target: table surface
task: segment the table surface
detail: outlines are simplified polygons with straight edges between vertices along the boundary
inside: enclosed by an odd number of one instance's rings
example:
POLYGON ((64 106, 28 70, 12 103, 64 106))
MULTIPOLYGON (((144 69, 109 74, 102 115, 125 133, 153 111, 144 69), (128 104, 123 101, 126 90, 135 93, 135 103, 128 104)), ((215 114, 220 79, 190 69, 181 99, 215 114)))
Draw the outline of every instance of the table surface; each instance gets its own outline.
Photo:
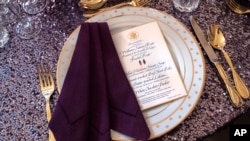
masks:
MULTIPOLYGON (((48 127, 45 110, 45 100, 41 93, 36 71, 36 65, 42 62, 48 63, 52 69, 55 80, 56 73, 57 61, 64 43, 73 30, 80 24, 86 20, 82 16, 83 11, 77 5, 78 0, 71 0, 71 3, 64 0, 55 0, 54 2, 50 1, 46 9, 35 16, 40 17, 42 21, 43 25, 41 33, 37 36, 28 40, 21 40, 15 33, 13 29, 18 20, 8 25, 7 28, 10 34, 10 39, 5 48, 0 51, 0 140, 18 140, 23 141, 30 140, 43 141, 48 139, 48 127)), ((194 16, 205 33, 210 24, 215 23, 219 25, 223 31, 227 41, 226 50, 229 53, 237 71, 245 82, 248 88, 250 87, 250 15, 240 15, 233 12, 228 8, 224 0, 220 1, 214 0, 203 0, 196 11, 189 13, 183 13, 179 12, 174 9, 170 0, 152 0, 147 6, 161 10, 173 16, 185 24, 189 30, 193 33, 189 20, 190 15, 194 16)), ((177 141, 195 140, 199 140, 213 133, 247 111, 250 106, 250 100, 245 100, 244 104, 240 109, 233 106, 223 83, 219 77, 215 68, 209 61, 205 55, 206 71, 206 79, 203 93, 197 105, 193 111, 181 124, 171 131, 154 141, 179 140, 177 141)), ((57 89, 51 99, 51 108, 54 109, 59 96, 57 89)), ((222 64, 232 80, 231 70, 224 59, 221 57, 222 64)), ((109 6, 125 1, 119 0, 109 0, 105 6, 109 6)), ((218 55, 222 56, 221 52, 217 51, 218 55)))

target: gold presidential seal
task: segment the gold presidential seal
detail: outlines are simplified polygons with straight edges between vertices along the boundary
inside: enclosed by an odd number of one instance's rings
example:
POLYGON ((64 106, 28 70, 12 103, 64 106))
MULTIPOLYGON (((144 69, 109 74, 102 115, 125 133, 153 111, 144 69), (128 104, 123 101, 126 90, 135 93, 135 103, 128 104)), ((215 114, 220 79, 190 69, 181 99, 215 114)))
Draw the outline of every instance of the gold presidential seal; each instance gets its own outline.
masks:
POLYGON ((134 31, 131 31, 128 36, 129 39, 132 40, 136 40, 139 36, 138 32, 134 31))

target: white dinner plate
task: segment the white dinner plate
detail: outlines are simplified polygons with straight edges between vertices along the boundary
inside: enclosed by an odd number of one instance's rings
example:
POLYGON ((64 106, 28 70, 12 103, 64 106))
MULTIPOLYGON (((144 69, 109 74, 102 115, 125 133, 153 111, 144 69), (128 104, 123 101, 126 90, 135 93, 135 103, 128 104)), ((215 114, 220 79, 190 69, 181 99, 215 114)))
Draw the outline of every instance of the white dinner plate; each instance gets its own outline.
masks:
MULTIPOLYGON (((178 69, 183 79, 186 88, 188 92, 187 96, 145 111, 143 113, 151 133, 151 139, 161 136, 174 128, 182 122, 193 111, 199 100, 203 90, 205 78, 205 65, 203 56, 199 45, 191 32, 187 29, 185 25, 170 15, 166 13, 150 8, 126 7, 108 11, 91 18, 86 22, 107 22, 109 26, 112 35, 113 34, 137 26, 154 21, 157 21, 163 33, 171 53, 178 69)), ((80 26, 78 26, 69 37, 65 43, 60 54, 57 67, 57 85, 60 93, 65 76, 67 72, 74 49, 80 28, 80 26)), ((129 140, 131 138, 112 130, 112 138, 115 140, 129 140)))

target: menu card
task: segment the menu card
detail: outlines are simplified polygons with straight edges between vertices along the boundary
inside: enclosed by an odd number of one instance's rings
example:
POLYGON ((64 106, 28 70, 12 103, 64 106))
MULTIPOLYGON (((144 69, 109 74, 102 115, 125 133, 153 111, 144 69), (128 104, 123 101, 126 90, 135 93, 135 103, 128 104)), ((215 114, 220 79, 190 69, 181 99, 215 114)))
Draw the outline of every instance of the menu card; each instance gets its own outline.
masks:
POLYGON ((180 76, 176 66, 170 53, 167 45, 159 27, 157 22, 152 22, 132 28, 115 34, 112 37, 120 60, 123 68, 132 87, 134 91, 141 109, 144 110, 156 106, 187 95, 186 89, 180 76))

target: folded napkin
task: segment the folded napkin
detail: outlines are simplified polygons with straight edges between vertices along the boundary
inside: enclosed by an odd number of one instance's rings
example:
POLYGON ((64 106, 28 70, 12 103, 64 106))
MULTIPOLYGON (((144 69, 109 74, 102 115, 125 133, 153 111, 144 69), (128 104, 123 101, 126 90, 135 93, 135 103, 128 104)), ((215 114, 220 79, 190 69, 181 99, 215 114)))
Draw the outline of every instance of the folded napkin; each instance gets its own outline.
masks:
POLYGON ((76 45, 68 71, 66 75, 59 99, 49 125, 49 127, 53 132, 57 141, 111 141, 110 129, 112 129, 139 140, 149 140, 150 132, 141 111, 133 91, 123 70, 113 43, 109 28, 107 23, 82 23, 80 29, 76 45))

